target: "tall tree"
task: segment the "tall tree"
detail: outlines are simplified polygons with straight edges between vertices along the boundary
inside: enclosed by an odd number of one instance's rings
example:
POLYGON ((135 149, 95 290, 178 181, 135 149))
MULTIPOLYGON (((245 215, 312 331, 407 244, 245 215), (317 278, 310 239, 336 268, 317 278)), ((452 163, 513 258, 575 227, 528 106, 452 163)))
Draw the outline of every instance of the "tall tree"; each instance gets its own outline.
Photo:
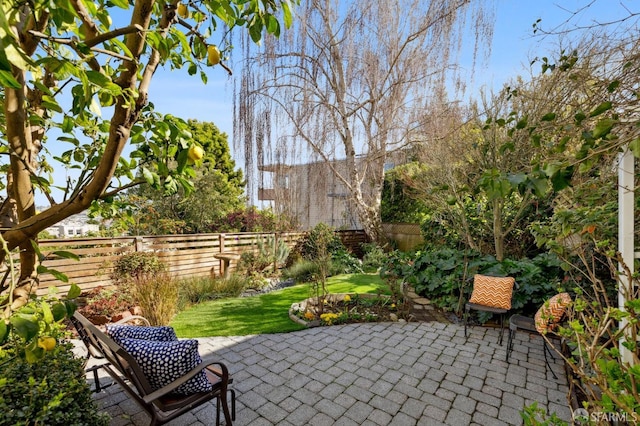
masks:
POLYGON ((132 208, 121 212, 120 218, 132 223, 131 232, 146 234, 189 233, 210 232, 213 226, 218 224, 230 213, 241 209, 245 204, 243 173, 240 169, 235 169, 235 162, 231 156, 226 133, 221 133, 213 123, 188 120, 189 129, 193 136, 194 145, 203 148, 202 166, 196 170, 193 179, 194 188, 191 192, 181 188, 176 192, 157 191, 145 183, 122 197, 131 202, 132 208))
POLYGON ((206 80, 202 65, 219 63, 219 51, 209 39, 219 25, 230 28, 246 26, 254 41, 259 41, 264 30, 277 35, 281 31, 276 13, 288 24, 291 20, 290 1, 252 0, 196 1, 178 9, 178 0, 162 1, 155 0, 39 1, 4 0, 0 8, 0 91, 3 101, 0 117, 4 130, 0 144, 1 152, 7 155, 6 179, 2 183, 8 188, 3 210, 10 220, 10 227, 1 232, 9 250, 20 247, 20 280, 2 306, 19 306, 27 300, 32 287, 36 282, 36 253, 31 243, 41 231, 67 217, 84 210, 99 198, 106 199, 129 185, 118 178, 133 179, 135 167, 142 166, 145 179, 157 186, 187 185, 190 167, 187 163, 187 150, 190 136, 183 121, 167 116, 157 116, 148 105, 150 83, 158 67, 184 68, 206 80), (47 131, 57 127, 63 134, 54 144, 64 153, 56 158, 63 166, 79 168, 78 181, 66 184, 64 199, 36 214, 34 196, 37 190, 49 195, 52 183, 47 178, 55 160, 46 154, 47 131), (135 144, 131 160, 121 159, 122 152, 130 140, 135 144), (167 169, 164 158, 173 156, 178 152, 178 167, 167 169), (107 107, 111 119, 103 119, 100 114, 101 107, 107 107), (119 25, 114 25, 111 15, 117 16, 119 25), (70 105, 66 108, 64 100, 71 98, 70 105), (137 149, 147 145, 149 150, 137 149))
POLYGON ((301 7, 295 29, 280 40, 265 40, 264 46, 245 66, 237 92, 238 106, 238 126, 233 136, 245 146, 246 171, 254 168, 253 161, 263 164, 265 153, 272 151, 277 155, 270 160, 280 162, 322 159, 346 189, 366 233, 374 240, 384 241, 379 212, 385 165, 390 153, 408 145, 422 109, 432 101, 441 101, 447 85, 453 87, 460 82, 454 61, 465 32, 465 22, 472 21, 478 46, 487 46, 492 34, 493 12, 485 2, 438 0, 396 0, 380 2, 321 0, 307 0, 301 7), (341 170, 333 162, 345 158, 346 166, 341 170))

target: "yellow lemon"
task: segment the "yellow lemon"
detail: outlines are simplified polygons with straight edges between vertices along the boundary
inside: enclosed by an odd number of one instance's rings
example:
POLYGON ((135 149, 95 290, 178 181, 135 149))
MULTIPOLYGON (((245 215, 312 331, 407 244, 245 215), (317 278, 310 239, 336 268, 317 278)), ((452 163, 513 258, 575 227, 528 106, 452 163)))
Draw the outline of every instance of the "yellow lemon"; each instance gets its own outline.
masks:
POLYGON ((50 336, 40 336, 38 340, 38 346, 42 348, 46 351, 50 351, 54 349, 56 345, 56 339, 50 336))
POLYGON ((192 161, 197 161, 201 160, 204 156, 204 151, 202 147, 195 145, 193 145, 189 148, 188 153, 188 158, 192 161))
POLYGON ((221 58, 221 55, 219 49, 214 45, 209 45, 207 48, 208 55, 207 60, 208 58, 208 64, 211 65, 215 65, 219 63, 221 58))
POLYGON ((183 3, 178 3, 177 10, 178 15, 183 18, 187 18, 188 16, 188 11, 187 6, 183 3))

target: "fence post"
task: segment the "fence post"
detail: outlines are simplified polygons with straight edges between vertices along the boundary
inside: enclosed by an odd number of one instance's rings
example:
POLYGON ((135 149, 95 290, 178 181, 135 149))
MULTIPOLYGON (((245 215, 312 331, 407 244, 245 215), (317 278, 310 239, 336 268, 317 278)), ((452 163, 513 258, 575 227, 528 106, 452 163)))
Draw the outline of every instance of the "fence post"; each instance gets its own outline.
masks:
POLYGON ((219 234, 219 250, 221 253, 224 252, 225 248, 225 235, 226 234, 223 233, 219 234))
POLYGON ((144 240, 142 236, 136 236, 134 240, 134 251, 136 252, 140 252, 144 251, 144 240))

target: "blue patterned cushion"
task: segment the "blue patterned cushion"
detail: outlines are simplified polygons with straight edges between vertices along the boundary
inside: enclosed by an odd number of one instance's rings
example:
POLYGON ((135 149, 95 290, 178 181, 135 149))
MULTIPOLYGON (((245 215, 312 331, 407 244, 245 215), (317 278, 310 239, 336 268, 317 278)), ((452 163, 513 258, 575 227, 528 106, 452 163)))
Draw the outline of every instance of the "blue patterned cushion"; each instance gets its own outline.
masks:
MULTIPOLYGON (((166 342, 124 338, 119 345, 137 361, 145 376, 154 390, 158 389, 185 375, 189 371, 202 362, 198 349, 198 341, 194 339, 166 342)), ((194 393, 211 391, 212 387, 203 371, 176 389, 175 393, 187 395, 194 393)))
POLYGON ((121 341, 126 338, 156 341, 176 341, 177 337, 173 328, 168 326, 142 326, 122 325, 106 324, 106 333, 119 345, 121 345, 121 341))

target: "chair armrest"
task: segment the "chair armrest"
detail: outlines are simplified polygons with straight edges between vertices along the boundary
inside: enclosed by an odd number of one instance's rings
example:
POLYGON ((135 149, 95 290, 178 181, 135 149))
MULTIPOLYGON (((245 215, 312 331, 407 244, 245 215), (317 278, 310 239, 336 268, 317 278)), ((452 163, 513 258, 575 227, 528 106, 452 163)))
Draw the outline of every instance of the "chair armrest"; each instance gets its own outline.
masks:
POLYGON ((228 383, 229 375, 226 365, 220 362, 211 361, 207 362, 202 362, 184 375, 161 388, 143 397, 144 403, 150 403, 174 391, 180 386, 201 372, 206 368, 213 373, 219 376, 224 384, 228 383), (220 368, 207 368, 211 365, 218 365, 220 368))

